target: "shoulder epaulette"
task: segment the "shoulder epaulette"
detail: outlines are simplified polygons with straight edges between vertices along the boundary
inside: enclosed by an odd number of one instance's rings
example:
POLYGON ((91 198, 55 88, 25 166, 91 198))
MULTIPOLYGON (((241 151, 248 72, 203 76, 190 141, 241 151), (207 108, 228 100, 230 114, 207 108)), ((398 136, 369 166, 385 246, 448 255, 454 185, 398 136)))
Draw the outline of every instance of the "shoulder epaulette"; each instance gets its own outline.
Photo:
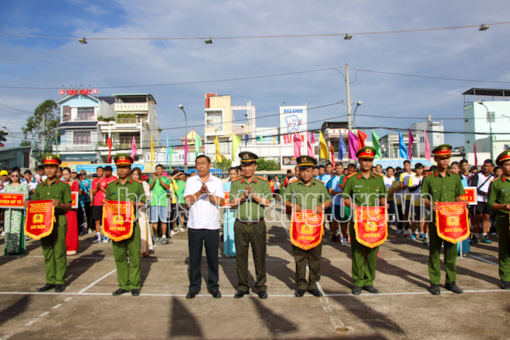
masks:
POLYGON ((234 182, 239 180, 243 177, 239 177, 235 179, 230 182, 234 182))
POLYGON ((325 184, 322 180, 318 179, 315 180, 319 182, 321 182, 319 183, 325 184))
POLYGON ((287 183, 290 184, 295 182, 299 180, 296 178, 292 180, 287 183))
POLYGON ((357 174, 357 172, 356 172, 352 174, 347 176, 347 178, 350 178, 357 174))
POLYGON ((138 180, 133 178, 133 180, 141 184, 142 184, 142 181, 138 180))
POLYGON ((257 176, 257 178, 262 180, 267 181, 267 178, 261 176, 257 176))
POLYGON ((428 173, 427 175, 423 176, 425 178, 431 175, 432 174, 434 173, 432 172, 428 173))
POLYGON ((381 176, 379 177, 384 177, 384 175, 383 174, 375 173, 374 171, 374 174, 381 176))

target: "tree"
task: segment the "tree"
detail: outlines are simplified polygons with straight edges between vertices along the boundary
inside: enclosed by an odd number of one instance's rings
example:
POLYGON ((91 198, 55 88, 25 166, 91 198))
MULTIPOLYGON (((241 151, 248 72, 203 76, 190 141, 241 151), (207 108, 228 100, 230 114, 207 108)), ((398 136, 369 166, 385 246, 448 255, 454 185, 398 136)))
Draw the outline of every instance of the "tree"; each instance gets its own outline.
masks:
POLYGON ((60 116, 57 103, 53 100, 50 99, 43 102, 35 109, 34 114, 28 117, 25 125, 22 129, 24 136, 24 140, 22 141, 22 145, 30 145, 33 149, 34 156, 38 158, 42 156, 44 153, 52 151, 52 146, 58 144, 59 140, 59 132, 55 129, 60 122, 60 116))
POLYGON ((0 130, 0 147, 4 147, 5 146, 3 142, 6 142, 7 141, 6 137, 8 134, 8 133, 2 130, 0 130))
POLYGON ((232 161, 229 159, 223 156, 222 157, 222 161, 220 162, 214 161, 213 164, 213 168, 217 169, 221 169, 222 172, 228 172, 229 169, 232 165, 232 161))
POLYGON ((266 160, 263 158, 258 158, 257 161, 257 170, 263 171, 264 170, 271 171, 280 170, 280 165, 276 162, 272 160, 266 160))

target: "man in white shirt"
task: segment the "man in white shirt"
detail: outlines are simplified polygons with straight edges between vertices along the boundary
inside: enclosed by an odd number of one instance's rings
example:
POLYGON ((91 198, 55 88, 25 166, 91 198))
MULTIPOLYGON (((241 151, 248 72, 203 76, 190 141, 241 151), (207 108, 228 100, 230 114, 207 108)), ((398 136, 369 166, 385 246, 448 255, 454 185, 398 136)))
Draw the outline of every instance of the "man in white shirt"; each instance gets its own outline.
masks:
MULTIPOLYGON (((394 189, 393 187, 395 179, 394 176, 394 168, 390 166, 388 167, 387 167, 385 176, 383 178, 385 186, 387 190, 387 198, 388 212, 388 216, 392 215, 394 220, 395 221, 391 224, 396 224, 396 215, 394 199, 394 189)), ((377 170, 377 165, 376 168, 377 170)))
POLYGON ((409 233, 408 231, 409 225, 409 219, 411 207, 411 198, 408 187, 410 178, 416 174, 411 170, 411 163, 408 159, 403 162, 404 168, 404 172, 400 175, 400 179, 399 184, 401 189, 402 197, 402 203, 404 223, 404 231, 403 235, 408 237, 409 233))
POLYGON ((487 235, 490 224, 490 220, 492 212, 490 208, 487 204, 487 193, 488 193, 490 184, 494 177, 491 173, 493 165, 491 159, 485 160, 481 170, 478 174, 473 177, 470 184, 477 187, 477 204, 474 208, 474 214, 473 223, 474 229, 470 243, 476 244, 479 240, 483 243, 491 243, 491 242, 487 235), (480 233, 480 223, 483 223, 483 234, 480 233))
POLYGON ((224 195, 223 182, 218 178, 210 174, 211 162, 210 158, 204 155, 201 155, 196 158, 196 168, 198 175, 189 177, 186 183, 184 194, 185 201, 190 207, 188 221, 188 234, 189 256, 190 261, 189 268, 189 278, 190 282, 189 291, 186 297, 188 299, 192 299, 200 292, 202 279, 201 272, 202 247, 205 246, 208 268, 208 292, 215 298, 221 298, 218 282, 219 278, 218 271, 219 221, 219 207, 224 205, 224 195))

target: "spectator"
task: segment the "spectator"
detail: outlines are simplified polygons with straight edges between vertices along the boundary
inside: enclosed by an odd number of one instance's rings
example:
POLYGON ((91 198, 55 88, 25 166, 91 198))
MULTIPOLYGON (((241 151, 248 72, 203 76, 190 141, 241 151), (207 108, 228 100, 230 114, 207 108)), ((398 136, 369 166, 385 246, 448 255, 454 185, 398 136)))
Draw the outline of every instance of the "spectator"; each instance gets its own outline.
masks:
POLYGON ((333 216, 331 226, 331 231, 332 235, 331 242, 336 242, 340 239, 342 246, 347 246, 347 223, 350 216, 346 212, 346 207, 344 206, 342 197, 341 196, 342 190, 339 185, 343 184, 346 177, 343 173, 344 170, 343 165, 340 161, 336 163, 336 168, 338 175, 334 177, 328 182, 328 186, 326 188, 332 198, 332 214, 333 216), (340 225, 341 231, 339 228, 340 225))
POLYGON ((320 180, 324 183, 325 186, 328 183, 331 178, 332 164, 328 162, 324 168, 325 173, 321 174, 320 180))
POLYGON ((36 175, 34 176, 37 183, 39 184, 43 182, 43 181, 48 177, 44 175, 44 166, 42 165, 38 165, 36 169, 36 175))
POLYGON ((28 200, 32 200, 31 199, 36 187, 37 187, 37 183, 33 177, 31 171, 27 169, 25 171, 23 175, 26 181, 28 188, 29 197, 28 200))
MULTIPOLYGON (((77 215, 77 209, 70 209, 66 214, 67 224, 66 241, 67 255, 75 255, 79 247, 79 235, 77 215)), ((72 180, 71 176, 71 172, 69 168, 66 167, 62 169, 63 182, 69 185, 71 192, 79 192, 79 183, 72 180)))
POLYGON ((175 180, 179 171, 173 171, 170 176, 170 188, 167 192, 167 196, 169 197, 170 202, 169 209, 170 217, 167 232, 167 236, 172 236, 172 233, 178 232, 178 226, 176 221, 177 219, 177 206, 176 208, 177 201, 177 197, 176 193, 177 189, 177 185, 175 180))
POLYGON ((387 192, 387 196, 388 214, 389 216, 393 216, 394 222, 391 223, 396 224, 396 214, 394 198, 394 189, 393 185, 395 181, 394 172, 394 168, 390 166, 386 168, 386 174, 383 178, 387 192))
POLYGON ((59 167, 57 170, 57 177, 55 177, 59 180, 62 180, 62 169, 59 167))
POLYGON ((487 195, 491 181, 495 177, 491 174, 492 166, 492 160, 488 159, 483 162, 482 171, 471 178, 470 186, 477 186, 477 204, 475 207, 475 212, 473 220, 474 229, 472 234, 471 243, 474 244, 478 243, 480 238, 482 243, 491 243, 487 235, 490 224, 490 220, 492 212, 487 204, 487 195), (483 234, 480 234, 480 223, 483 223, 483 234))
POLYGON ((71 171, 71 179, 72 181, 76 181, 80 180, 78 178, 78 174, 76 170, 74 169, 72 170, 71 171))
POLYGON ((381 164, 377 164, 375 167, 375 172, 379 174, 382 174, 382 166, 381 164))
POLYGON ((285 189, 288 185, 289 180, 292 178, 292 170, 288 169, 287 172, 286 178, 284 180, 283 185, 285 189))
POLYGON ((492 182, 497 179, 500 179, 503 174, 503 172, 501 168, 499 167, 495 167, 494 172, 494 177, 496 178, 491 181, 492 182))
POLYGON ((142 257, 150 256, 149 254, 153 249, 153 241, 151 235, 152 233, 147 214, 147 204, 149 204, 149 200, 151 197, 151 193, 149 184, 143 180, 143 176, 140 168, 136 167, 132 170, 131 175, 132 179, 142 184, 144 190, 144 194, 146 198, 146 205, 138 209, 139 215, 139 219, 138 219, 140 230, 141 245, 140 252, 142 257))
POLYGON ((319 179, 320 177, 319 172, 319 168, 316 166, 314 166, 313 171, 313 176, 315 179, 319 179))
MULTIPOLYGON (((5 234, 4 255, 22 255, 25 251, 24 221, 25 209, 4 209, 5 217, 4 224, 5 234)), ((28 185, 25 183, 21 183, 21 176, 19 170, 11 171, 10 178, 10 182, 4 182, 4 193, 15 193, 24 194, 26 201, 28 198, 28 185)))
MULTIPOLYGON (((224 249, 223 253, 228 256, 235 257, 236 253, 235 244, 234 228, 235 220, 235 216, 234 216, 236 209, 235 207, 230 207, 230 209, 223 209, 223 235, 224 249)), ((228 182, 224 183, 223 187, 225 195, 231 192, 231 188, 232 182, 238 178, 237 172, 237 168, 230 167, 229 172, 229 178, 228 182)), ((227 197, 224 198, 227 199, 227 197)))
POLYGON ((191 172, 190 177, 196 176, 196 172, 191 172))
POLYGON ((179 172, 176 182, 177 188, 176 193, 177 205, 177 209, 176 211, 179 218, 179 223, 180 227, 179 231, 184 232, 184 224, 186 220, 186 216, 188 211, 188 207, 185 202, 184 197, 184 193, 186 185, 185 173, 179 172))
POLYGON ((167 211, 168 201, 167 192, 170 188, 170 183, 171 179, 166 177, 162 176, 163 170, 163 166, 159 164, 155 166, 155 171, 149 183, 151 192, 150 215, 150 221, 151 221, 154 233, 153 240, 154 244, 163 245, 168 244, 167 234, 166 236, 168 219, 167 211), (158 222, 161 221, 161 226, 162 234, 161 238, 158 238, 158 222))
POLYGON ((404 229, 403 236, 408 236, 409 234, 408 230, 409 226, 409 219, 411 207, 411 196, 409 193, 409 179, 416 174, 411 170, 411 163, 408 159, 403 162, 404 167, 404 171, 400 176, 399 184, 401 189, 402 197, 402 202, 404 225, 404 229))
POLYGON ((79 202, 78 217, 78 221, 80 232, 80 236, 86 233, 92 232, 93 227, 92 214, 92 204, 90 194, 92 187, 92 181, 86 178, 87 174, 85 170, 81 170, 78 178, 80 179, 79 186, 79 202), (85 228, 85 221, 87 225, 87 231, 85 228))
POLYGON ((191 177, 186 184, 184 196, 187 204, 191 205, 188 225, 189 231, 188 235, 189 255, 189 280, 190 282, 189 291, 186 298, 193 298, 200 292, 202 279, 201 270, 202 250, 205 244, 205 249, 208 268, 208 292, 215 298, 221 298, 218 282, 219 278, 218 273, 219 222, 219 207, 224 204, 224 194, 222 181, 218 178, 210 174, 211 163, 210 158, 204 155, 201 155, 196 158, 196 168, 198 172, 198 176, 191 177))
POLYGON ((464 181, 463 184, 466 183, 466 187, 468 182, 470 182, 472 175, 470 172, 469 165, 466 159, 462 159, 459 163, 460 173, 461 179, 465 179, 465 183, 464 181))
POLYGON ((415 169, 416 173, 415 176, 410 177, 408 186, 411 198, 412 205, 412 209, 411 213, 412 215, 411 226, 411 239, 415 240, 417 237, 418 223, 420 223, 420 230, 424 245, 428 245, 428 227, 426 230, 425 218, 425 214, 423 201, 420 194, 423 180, 423 176, 424 166, 420 163, 415 164, 415 169))
MULTIPOLYGON (((113 170, 111 166, 106 166, 105 168, 97 169, 98 179, 94 188, 94 184, 93 182, 92 193, 93 197, 94 195, 93 206, 93 215, 96 225, 96 237, 92 243, 97 243, 101 242, 100 227, 102 222, 103 204, 107 187, 110 182, 114 181, 118 178, 112 175, 113 170), (105 175, 99 180, 100 173, 105 175)), ((104 243, 108 243, 108 238, 104 235, 103 240, 104 243)))
POLYGON ((403 233, 403 208, 402 189, 400 184, 400 180, 402 172, 402 167, 396 167, 395 171, 396 171, 395 175, 394 188, 393 192, 394 194, 395 209, 396 213, 397 229, 396 233, 399 234, 403 233))
POLYGON ((9 173, 5 170, 1 170, 0 173, 0 179, 1 177, 0 186, 0 192, 4 192, 5 187, 9 182, 9 173))

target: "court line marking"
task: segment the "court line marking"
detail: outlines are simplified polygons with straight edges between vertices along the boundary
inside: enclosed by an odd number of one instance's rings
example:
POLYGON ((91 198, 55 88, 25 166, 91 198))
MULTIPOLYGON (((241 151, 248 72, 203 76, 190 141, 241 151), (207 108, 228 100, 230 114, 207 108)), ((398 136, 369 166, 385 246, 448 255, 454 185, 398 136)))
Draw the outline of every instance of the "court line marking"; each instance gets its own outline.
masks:
POLYGON ((84 288, 77 293, 83 293, 87 290, 94 286, 94 285, 98 283, 110 275, 117 271, 117 269, 115 269, 113 270, 107 274, 93 282, 89 285, 84 288))
MULTIPOLYGON (((390 293, 368 294, 363 294, 355 296, 350 293, 329 294, 323 295, 326 297, 351 297, 355 298, 360 297, 394 296, 417 295, 431 295, 431 293, 427 291, 421 292, 398 292, 390 293)), ((0 295, 37 295, 41 296, 48 295, 61 295, 84 296, 112 296, 111 293, 68 293, 64 292, 58 293, 46 292, 42 293, 36 292, 0 292, 0 295)), ((475 293, 492 293, 499 292, 510 293, 510 290, 498 289, 486 289, 482 290, 464 290, 464 293, 474 294, 475 293)), ((187 294, 167 294, 145 293, 141 293, 140 296, 155 297, 185 297, 187 294)), ((295 298, 294 294, 282 294, 276 295, 270 295, 270 297, 279 297, 286 298, 290 297, 295 298)), ((211 297, 211 294, 200 294, 196 297, 211 297)), ((442 294, 453 294, 453 292, 442 290, 442 294)), ((258 295, 244 295, 247 297, 258 298, 258 295)), ((313 295, 306 295, 303 297, 315 298, 313 295)), ((231 295, 225 295, 222 297, 229 297, 233 298, 233 294, 231 295)), ((127 294, 126 294, 120 296, 130 296, 132 295, 127 294)))
POLYGON ((494 265, 498 266, 500 265, 491 261, 486 260, 481 257, 475 256, 468 253, 467 255, 466 253, 466 257, 475 259, 494 265))
POLYGON ((61 304, 57 304, 56 306, 52 307, 52 309, 57 309, 63 305, 61 304))

